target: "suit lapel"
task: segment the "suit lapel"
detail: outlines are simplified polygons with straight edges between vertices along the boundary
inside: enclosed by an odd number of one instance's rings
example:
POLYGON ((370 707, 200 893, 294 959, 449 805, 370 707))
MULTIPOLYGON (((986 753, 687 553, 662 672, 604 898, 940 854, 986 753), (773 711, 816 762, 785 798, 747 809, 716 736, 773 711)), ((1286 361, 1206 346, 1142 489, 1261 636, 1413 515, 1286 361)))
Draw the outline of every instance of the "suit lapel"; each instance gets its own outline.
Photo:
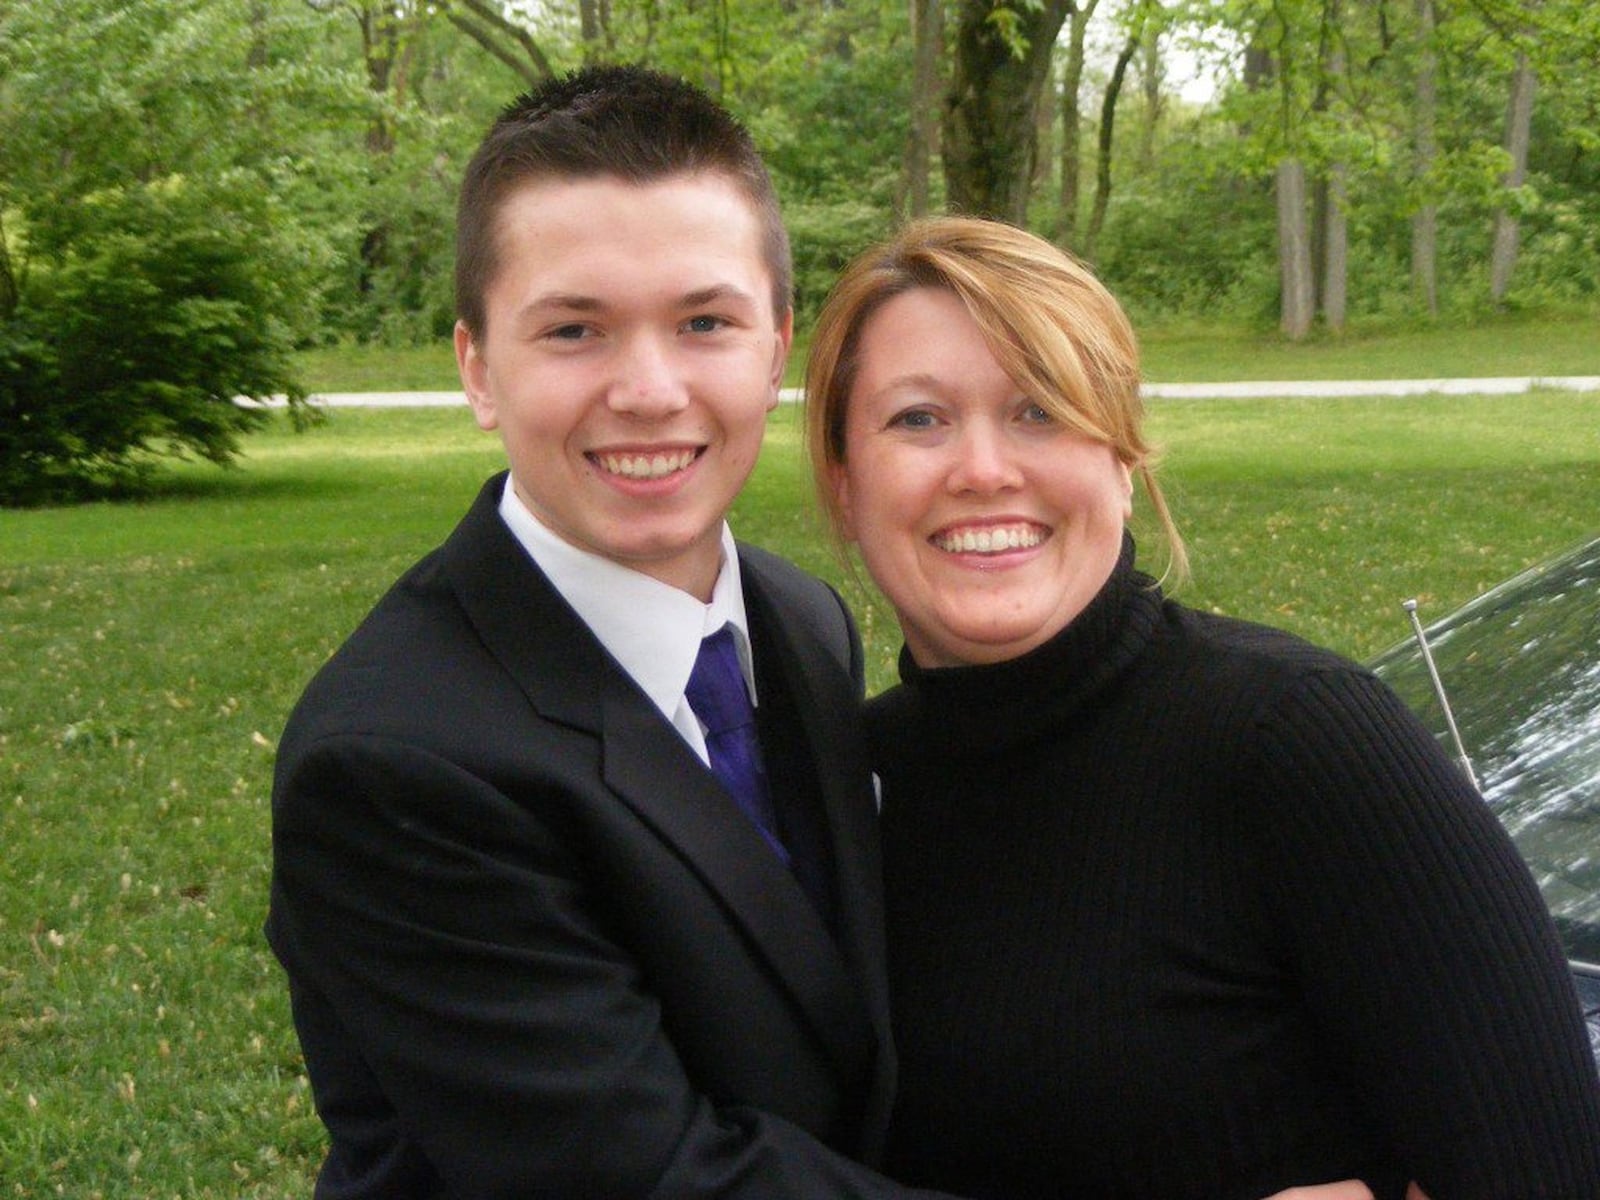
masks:
POLYGON ((604 770, 607 784, 685 858, 707 886, 720 895, 733 919, 740 924, 808 1017, 813 1030, 839 1064, 853 1073, 870 1057, 873 1038, 858 989, 824 923, 794 877, 677 734, 655 712, 643 712, 635 705, 607 705, 604 717, 604 770))
MULTIPOLYGON (((644 820, 724 900, 724 907, 762 953, 842 1068, 853 1075, 871 1055, 875 1039, 855 977, 801 887, 675 730, 613 660, 515 540, 497 513, 504 475, 491 479, 444 548, 440 563, 457 598, 484 643, 542 716, 599 738, 605 785, 644 820)), ((786 645, 785 666, 805 710, 819 707, 800 655, 786 645)), ((861 845, 835 846, 836 862, 855 873, 861 845)), ((850 807, 833 798, 826 802, 830 820, 850 807)), ((834 839, 854 841, 854 829, 836 829, 834 839)), ((819 769, 828 791, 838 790, 828 769, 819 769)), ((859 939, 859 915, 852 915, 852 947, 859 939)), ((812 747, 830 745, 809 732, 812 747)), ((860 887, 853 878, 848 889, 853 897, 860 887)))
POLYGON ((758 628, 768 661, 758 660, 758 690, 765 696, 771 691, 762 676, 782 671, 801 730, 796 738, 812 762, 809 774, 817 780, 825 826, 830 842, 837 902, 837 943, 860 996, 859 1011, 869 1024, 869 1031, 853 1030, 851 1036, 872 1038, 876 1077, 866 1101, 863 1152, 875 1161, 887 1123, 894 1071, 885 962, 880 844, 859 705, 859 686, 818 636, 812 622, 796 619, 794 604, 781 602, 781 582, 764 570, 760 554, 741 552, 742 577, 752 625, 758 628))

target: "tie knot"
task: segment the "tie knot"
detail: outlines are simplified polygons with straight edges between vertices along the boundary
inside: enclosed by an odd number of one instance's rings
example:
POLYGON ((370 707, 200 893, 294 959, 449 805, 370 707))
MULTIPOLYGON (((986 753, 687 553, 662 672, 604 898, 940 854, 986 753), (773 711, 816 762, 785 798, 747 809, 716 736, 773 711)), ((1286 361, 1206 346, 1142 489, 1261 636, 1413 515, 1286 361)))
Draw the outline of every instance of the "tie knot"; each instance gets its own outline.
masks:
POLYGON ((686 691, 686 699, 697 717, 713 735, 753 723, 753 710, 745 684, 732 629, 725 624, 721 629, 703 639, 686 691))

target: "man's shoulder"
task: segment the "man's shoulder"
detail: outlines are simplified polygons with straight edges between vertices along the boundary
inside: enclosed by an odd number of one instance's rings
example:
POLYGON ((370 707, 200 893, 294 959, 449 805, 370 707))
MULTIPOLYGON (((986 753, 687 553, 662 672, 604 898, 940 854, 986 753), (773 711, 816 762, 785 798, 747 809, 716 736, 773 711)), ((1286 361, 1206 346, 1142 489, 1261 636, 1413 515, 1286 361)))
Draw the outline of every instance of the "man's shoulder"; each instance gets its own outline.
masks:
POLYGON ((792 582, 796 586, 828 589, 828 585, 783 556, 755 544, 741 540, 736 542, 742 567, 752 568, 764 577, 792 582))
POLYGON ((848 632, 853 626, 841 596, 831 585, 774 552, 741 541, 738 545, 741 571, 747 592, 755 592, 767 603, 779 611, 786 622, 803 621, 826 638, 848 632))
POLYGON ((394 580, 308 681, 290 717, 287 735, 308 736, 331 731, 423 724, 479 695, 492 673, 484 669, 486 651, 462 603, 463 589, 484 584, 483 558, 495 552, 493 523, 486 520, 483 495, 442 544, 425 553, 394 580))

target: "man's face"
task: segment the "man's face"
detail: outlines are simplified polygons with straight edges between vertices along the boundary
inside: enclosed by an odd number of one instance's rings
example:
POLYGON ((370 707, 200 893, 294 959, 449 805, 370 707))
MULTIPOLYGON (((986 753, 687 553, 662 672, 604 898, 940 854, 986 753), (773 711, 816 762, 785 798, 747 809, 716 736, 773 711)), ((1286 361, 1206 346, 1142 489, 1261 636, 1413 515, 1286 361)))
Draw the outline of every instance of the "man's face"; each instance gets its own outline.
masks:
POLYGON ((498 215, 499 268, 485 295, 486 327, 476 340, 459 324, 454 339, 461 378, 480 427, 501 432, 517 494, 539 521, 567 541, 708 600, 720 567, 720 522, 756 462, 768 412, 775 406, 792 332, 791 317, 775 317, 757 216, 736 185, 721 175, 681 175, 643 186, 608 178, 533 183, 510 196, 498 215))

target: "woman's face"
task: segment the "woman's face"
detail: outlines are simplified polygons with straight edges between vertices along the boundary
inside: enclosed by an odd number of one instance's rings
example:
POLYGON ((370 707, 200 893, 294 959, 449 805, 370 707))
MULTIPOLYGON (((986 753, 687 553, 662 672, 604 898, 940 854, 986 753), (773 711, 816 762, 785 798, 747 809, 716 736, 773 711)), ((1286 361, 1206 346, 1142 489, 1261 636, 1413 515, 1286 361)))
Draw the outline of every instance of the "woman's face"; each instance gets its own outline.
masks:
POLYGON ((849 537, 858 543, 865 564, 896 610, 911 655, 924 667, 994 662, 1016 657, 1042 644, 1072 621, 1097 593, 1115 566, 1131 504, 1131 475, 1109 447, 1067 430, 1033 402, 1002 370, 961 300, 945 289, 924 287, 894 297, 875 312, 862 329, 857 373, 845 421, 845 462, 831 476, 849 537))

